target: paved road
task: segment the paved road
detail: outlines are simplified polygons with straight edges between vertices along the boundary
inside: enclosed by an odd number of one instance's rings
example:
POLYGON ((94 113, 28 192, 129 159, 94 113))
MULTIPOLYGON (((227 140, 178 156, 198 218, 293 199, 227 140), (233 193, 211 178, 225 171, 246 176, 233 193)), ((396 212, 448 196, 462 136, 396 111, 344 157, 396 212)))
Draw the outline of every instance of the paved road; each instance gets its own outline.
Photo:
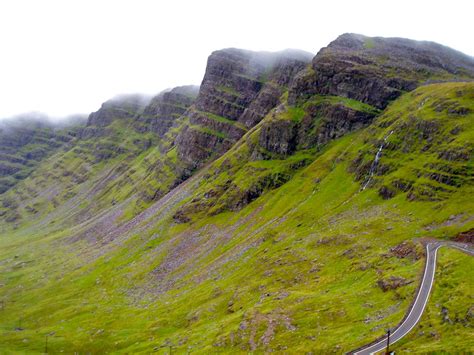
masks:
MULTIPOLYGON (((435 272, 437 251, 441 246, 449 246, 460 250, 474 256, 474 251, 470 249, 465 244, 452 242, 431 242, 426 245, 426 254, 427 256, 424 273, 420 287, 414 303, 403 323, 399 325, 396 329, 392 330, 390 337, 390 344, 392 344, 399 340, 409 333, 418 322, 423 312, 429 297, 430 292, 433 284, 435 272)), ((387 339, 385 336, 383 339, 373 344, 372 343, 361 349, 355 351, 351 351, 350 354, 365 355, 376 353, 380 351, 385 350, 387 339)))

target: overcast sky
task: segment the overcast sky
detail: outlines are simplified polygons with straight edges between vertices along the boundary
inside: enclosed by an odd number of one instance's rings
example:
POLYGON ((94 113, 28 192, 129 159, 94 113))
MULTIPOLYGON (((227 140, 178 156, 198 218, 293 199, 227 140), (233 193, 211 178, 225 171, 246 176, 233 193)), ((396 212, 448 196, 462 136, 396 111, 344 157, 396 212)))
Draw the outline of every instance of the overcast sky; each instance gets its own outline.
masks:
POLYGON ((435 41, 474 56, 473 23, 474 1, 386 1, 352 0, 348 1, 286 0, 193 1, 101 0, 0 0, 0 118, 28 111, 41 111, 53 116, 62 116, 78 112, 87 113, 98 109, 101 103, 116 94, 138 92, 154 94, 168 87, 187 84, 199 84, 204 73, 207 56, 214 50, 227 47, 237 47, 256 50, 278 50, 286 48, 298 48, 315 53, 341 33, 352 32, 373 36, 393 36, 435 41))

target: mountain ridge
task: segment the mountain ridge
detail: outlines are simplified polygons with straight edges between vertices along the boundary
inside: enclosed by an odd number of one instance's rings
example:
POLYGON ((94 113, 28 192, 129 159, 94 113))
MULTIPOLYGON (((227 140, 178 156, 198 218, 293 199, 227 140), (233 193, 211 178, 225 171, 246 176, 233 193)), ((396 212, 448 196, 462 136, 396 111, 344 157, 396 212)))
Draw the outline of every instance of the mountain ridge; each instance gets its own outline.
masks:
MULTIPOLYGON (((0 196, 0 249, 1 299, 6 303, 0 323, 3 339, 0 350, 40 352, 47 333, 52 351, 107 352, 152 352, 168 346, 177 351, 222 352, 343 352, 364 344, 399 322, 412 299, 422 264, 420 238, 452 239, 474 227, 472 166, 474 98, 474 60, 467 72, 451 73, 459 59, 455 58, 443 67, 439 61, 426 61, 426 54, 394 49, 405 60, 380 61, 392 40, 344 35, 310 59, 293 54, 274 54, 271 65, 253 64, 251 52, 234 49, 212 52, 200 91, 192 87, 164 91, 144 103, 139 100, 116 99, 91 115, 86 127, 69 148, 46 157, 30 175, 0 196), (427 80, 445 81, 425 86, 427 80)), ((428 329, 437 334, 436 340, 423 338, 426 351, 457 341, 458 349, 469 351, 473 345, 468 336, 469 288, 460 288, 451 301, 441 303, 459 322, 445 323, 432 311, 416 332, 428 329)), ((456 282, 470 270, 452 262, 456 282)), ((400 348, 418 344, 413 337, 400 348)))

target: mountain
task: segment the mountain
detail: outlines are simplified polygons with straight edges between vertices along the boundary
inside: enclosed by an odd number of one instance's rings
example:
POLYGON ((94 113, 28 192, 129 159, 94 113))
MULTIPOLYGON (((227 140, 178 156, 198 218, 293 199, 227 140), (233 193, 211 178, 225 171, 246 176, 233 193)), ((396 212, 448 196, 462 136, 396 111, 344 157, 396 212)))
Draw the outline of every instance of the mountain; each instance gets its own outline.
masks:
POLYGON ((51 155, 57 150, 63 148, 69 142, 76 137, 85 118, 80 116, 63 119, 58 122, 53 122, 46 116, 36 113, 31 113, 0 121, 0 193, 3 193, 28 176, 41 161, 51 155))
MULTIPOLYGON (((0 251, 1 351, 42 352, 47 334, 49 352, 287 352, 342 353, 371 342, 402 319, 413 300, 424 264, 423 240, 468 240, 474 229, 473 176, 474 59, 436 43, 343 34, 314 56, 294 50, 271 53, 230 48, 211 53, 200 88, 187 86, 167 90, 155 96, 129 95, 107 100, 67 142, 34 163, 28 175, 0 195, 0 251)), ((472 259, 455 250, 441 249, 435 285, 426 313, 408 336, 394 345, 394 350, 472 351, 472 259)))
POLYGON ((66 226, 73 220, 77 223, 89 220, 102 210, 128 198, 134 200, 127 202, 131 213, 142 208, 164 194, 175 181, 179 166, 175 162, 172 146, 175 134, 172 127, 180 124, 180 116, 194 100, 197 93, 197 87, 177 87, 151 98, 136 94, 119 96, 104 103, 99 110, 90 114, 85 125, 79 132, 73 144, 65 151, 58 152, 36 169, 23 189, 13 189, 2 196, 7 202, 0 214, 6 219, 17 224, 25 220, 36 220, 53 218, 48 213, 59 214, 66 226), (63 208, 67 211, 59 212, 63 208))
POLYGON ((428 82, 441 81, 472 79, 473 62, 471 57, 435 43, 414 41, 405 39, 393 38, 368 37, 355 34, 343 34, 324 48, 313 58, 312 65, 306 74, 301 76, 294 87, 290 92, 290 103, 294 103, 298 98, 316 94, 341 96, 360 101, 380 109, 385 108, 390 101, 400 96, 403 92, 410 91, 420 84, 428 82))
POLYGON ((178 157, 188 165, 190 171, 200 167, 210 159, 214 159, 229 149, 250 129, 262 120, 267 113, 277 105, 280 97, 284 92, 294 76, 300 71, 304 69, 311 59, 311 54, 305 52, 290 50, 275 53, 255 52, 231 48, 212 53, 208 60, 206 71, 199 94, 193 107, 186 113, 187 121, 183 129, 178 136, 176 141, 178 157))

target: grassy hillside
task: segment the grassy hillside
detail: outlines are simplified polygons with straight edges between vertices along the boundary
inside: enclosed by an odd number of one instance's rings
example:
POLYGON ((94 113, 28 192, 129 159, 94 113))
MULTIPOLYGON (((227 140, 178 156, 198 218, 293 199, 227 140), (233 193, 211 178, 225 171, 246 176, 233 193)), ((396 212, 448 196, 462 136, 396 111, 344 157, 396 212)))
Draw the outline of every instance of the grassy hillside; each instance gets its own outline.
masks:
POLYGON ((10 119, 0 121, 0 194, 2 194, 30 175, 41 162, 56 152, 63 149, 67 149, 68 143, 74 140, 83 125, 83 117, 79 116, 64 122, 50 122, 47 117, 36 117, 35 114, 26 115, 10 119))
POLYGON ((474 347, 474 341, 472 337, 472 331, 474 324, 473 315, 473 299, 474 279, 471 271, 474 267, 474 258, 459 251, 443 248, 439 250, 436 275, 436 279, 428 305, 419 323, 407 337, 403 339, 392 348, 396 351, 405 351, 413 353, 441 352, 448 349, 454 349, 460 353, 470 353, 474 347))
POLYGON ((28 178, 0 196, 0 218, 3 222, 0 229, 6 231, 40 223, 43 227, 48 226, 55 229, 63 229, 75 224, 90 220, 117 203, 126 201, 124 218, 129 218, 163 196, 176 181, 180 166, 176 159, 176 153, 172 146, 173 139, 179 126, 170 130, 162 138, 153 132, 144 132, 137 129, 139 111, 121 112, 124 117, 116 116, 111 111, 112 121, 105 126, 90 125, 81 131, 73 143, 44 159, 28 178))
MULTIPOLYGON (((299 145, 289 154, 275 154, 262 149, 258 138, 266 122, 275 119, 272 113, 250 131, 226 154, 126 223, 133 214, 125 203, 111 204, 99 214, 78 224, 66 218, 71 211, 62 204, 48 217, 5 232, 0 238, 1 351, 42 352, 47 334, 49 352, 84 352, 118 351, 122 352, 191 351, 202 353, 221 351, 286 351, 343 352, 364 344, 398 323, 412 300, 423 266, 423 249, 418 241, 424 237, 449 238, 474 226, 472 163, 474 103, 474 83, 453 83, 424 86, 395 100, 368 128, 357 130, 327 144, 307 149, 299 145), (374 156, 383 143, 380 161, 374 165, 374 156), (54 224, 55 219, 62 220, 61 228, 54 224)), ((110 195, 102 187, 96 195, 111 197, 120 192, 132 194, 150 150, 133 159, 136 178, 127 179, 110 195)), ((443 295, 443 276, 457 281, 461 276, 456 265, 444 269, 433 299, 454 307, 443 295)), ((127 161, 125 153, 114 158, 106 166, 96 165, 95 184, 127 161)), ((410 349, 423 343, 427 349, 436 349, 436 337, 409 338, 399 345, 410 349)), ((443 334, 463 334, 457 322, 441 324, 443 334)), ((29 177, 20 186, 33 188, 34 177, 29 177)), ((455 252, 441 250, 442 255, 452 256, 455 252)), ((73 173, 85 164, 83 158, 73 173)))

